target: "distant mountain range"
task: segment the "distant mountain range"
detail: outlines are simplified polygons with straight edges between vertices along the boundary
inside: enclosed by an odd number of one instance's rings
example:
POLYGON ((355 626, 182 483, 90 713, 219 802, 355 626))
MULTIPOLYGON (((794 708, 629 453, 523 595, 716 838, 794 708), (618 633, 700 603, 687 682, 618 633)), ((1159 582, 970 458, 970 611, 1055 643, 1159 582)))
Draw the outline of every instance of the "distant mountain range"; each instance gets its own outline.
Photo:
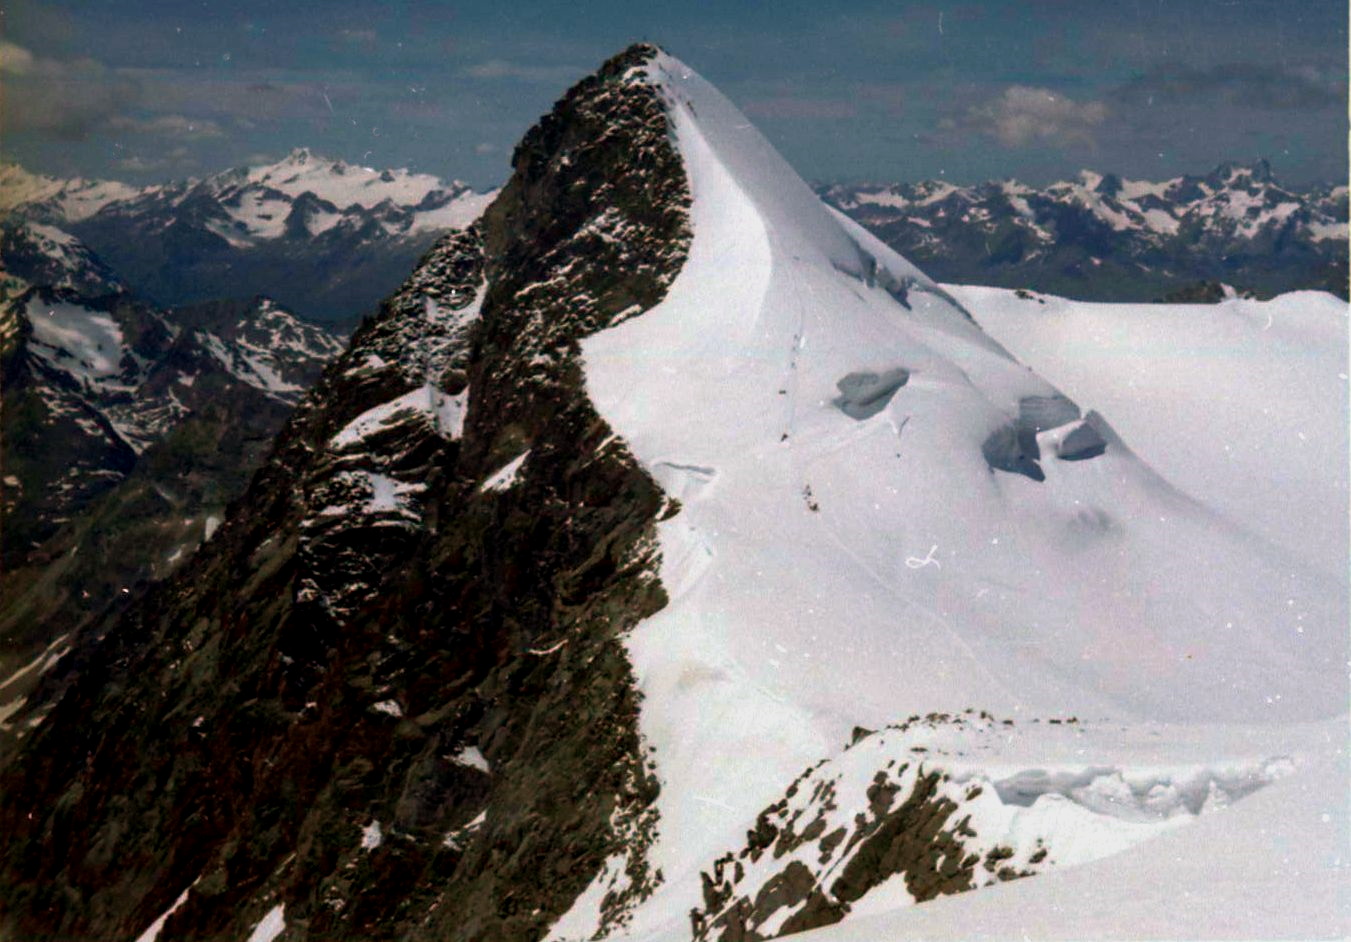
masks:
POLYGON ((1193 299, 1219 298, 1221 282, 1263 296, 1312 287, 1347 297, 1348 198, 1346 185, 1299 191, 1280 185, 1266 160, 1248 166, 1224 164, 1205 176, 1183 176, 1161 182, 1137 181, 1083 170, 1078 179, 1036 188, 1011 180, 963 187, 944 182, 818 186, 819 195, 944 282, 1025 288, 1090 300, 1146 301, 1181 295, 1193 299), (1196 291, 1204 281, 1212 290, 1196 291))
POLYGON ((220 298, 244 299, 263 293, 298 313, 318 319, 354 323, 393 289, 440 233, 469 223, 493 197, 460 183, 404 170, 376 170, 320 157, 299 148, 278 163, 233 169, 204 179, 135 188, 115 181, 63 180, 31 174, 16 165, 0 166, 0 213, 58 226, 81 239, 139 295, 160 305, 179 305, 220 298))
MULTIPOLYGON (((1265 160, 1250 166, 1224 165, 1207 174, 1149 183, 1083 170, 1078 179, 1036 188, 1011 180, 959 187, 946 182, 817 185, 818 194, 945 282, 1022 288, 1088 300, 1218 300, 1225 284, 1263 297, 1309 287, 1347 296, 1347 186, 1294 190, 1278 183, 1265 160)), ((474 220, 495 195, 426 174, 355 166, 298 148, 278 163, 233 169, 204 179, 135 188, 121 182, 41 177, 14 165, 0 165, 0 213, 59 227, 81 239, 140 296, 164 306, 264 294, 302 315, 351 327, 394 290, 438 235, 474 220)))

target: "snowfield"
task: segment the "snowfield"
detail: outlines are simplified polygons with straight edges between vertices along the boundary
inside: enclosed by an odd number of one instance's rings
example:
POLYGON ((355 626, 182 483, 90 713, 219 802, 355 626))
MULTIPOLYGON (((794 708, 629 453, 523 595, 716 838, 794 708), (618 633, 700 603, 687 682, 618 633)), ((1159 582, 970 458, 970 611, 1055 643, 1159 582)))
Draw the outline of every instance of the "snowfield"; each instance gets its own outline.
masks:
MULTIPOLYGON (((626 640, 644 700, 639 722, 661 778, 659 835, 647 858, 665 879, 613 938, 688 939, 691 910, 702 906, 701 877, 721 855, 741 848, 758 815, 816 762, 845 795, 875 769, 866 750, 921 750, 959 785, 983 781, 981 838, 1049 848, 1051 873, 916 906, 898 877, 874 889, 840 925, 814 931, 819 939, 1345 934, 1345 888, 1347 643, 1345 308, 1302 296, 1185 319, 1176 307, 1147 309, 1048 302, 1044 314, 1005 293, 939 287, 890 249, 826 208, 734 106, 681 62, 662 55, 646 71, 667 103, 693 195, 691 255, 662 304, 584 342, 587 387, 600 412, 682 511, 658 526, 668 604, 626 640), (934 723, 928 743, 881 732, 848 749, 856 729, 881 730, 910 716, 970 709, 1012 720, 1012 727, 934 723)), ((589 939, 600 924, 604 888, 623 875, 621 854, 553 929, 552 939, 589 939)))
POLYGON ((1348 420, 1347 303, 1323 292, 1294 292, 1267 302, 1234 298, 1208 305, 1087 303, 1046 296, 1022 297, 1005 289, 949 286, 987 331, 1023 361, 1073 396, 1104 412, 1134 449, 1174 486, 1334 576, 1344 576, 1348 549, 1348 420))
POLYGON ((129 387, 114 381, 123 371, 122 361, 129 353, 120 328, 111 315, 68 302, 45 303, 41 297, 29 299, 25 313, 33 329, 33 336, 40 356, 59 369, 63 369, 86 388, 124 389, 129 387))

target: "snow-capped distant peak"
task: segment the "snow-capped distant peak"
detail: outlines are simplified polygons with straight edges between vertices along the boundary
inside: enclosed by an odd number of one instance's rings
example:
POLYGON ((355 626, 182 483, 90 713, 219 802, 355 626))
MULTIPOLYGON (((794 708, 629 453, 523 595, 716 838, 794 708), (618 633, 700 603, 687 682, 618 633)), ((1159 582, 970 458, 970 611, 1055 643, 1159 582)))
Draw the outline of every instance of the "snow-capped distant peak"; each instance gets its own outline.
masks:
POLYGON ((180 201, 194 194, 207 194, 220 209, 205 224, 210 231, 240 249, 273 239, 325 237, 329 239, 385 237, 396 238, 467 226, 479 215, 496 194, 476 192, 458 181, 445 182, 434 176, 401 169, 379 170, 317 155, 301 147, 275 163, 236 169, 211 177, 179 197, 180 201))
POLYGON ((405 169, 379 170, 318 156, 304 148, 298 148, 278 163, 248 168, 246 180, 295 197, 309 192, 341 209, 355 205, 369 210, 386 201, 402 206, 415 206, 436 190, 465 188, 461 185, 445 183, 433 175, 414 173, 405 169))
POLYGON ((201 341, 208 352, 224 369, 238 380, 284 401, 295 401, 319 366, 340 353, 344 345, 326 330, 304 321, 269 297, 259 296, 237 321, 200 332, 201 341))
POLYGON ((230 169, 207 178, 142 188, 111 181, 60 180, 31 174, 16 165, 0 165, 0 212, 19 211, 24 217, 66 224, 83 222, 101 212, 109 225, 140 226, 152 233, 164 232, 176 221, 201 229, 235 249, 248 249, 278 238, 306 240, 325 236, 331 241, 400 238, 468 226, 492 200, 496 191, 479 193, 462 183, 404 169, 376 169, 318 155, 300 147, 274 163, 230 169))
POLYGON ((949 282, 1072 291, 1099 300, 1156 300, 1208 280, 1227 280, 1266 296, 1300 288, 1334 286, 1342 281, 1347 233, 1345 189, 1325 187, 1294 191, 1278 183, 1265 161, 1250 165, 1226 164, 1206 174, 1151 181, 1085 169, 1073 178, 1035 187, 1008 180, 958 187, 943 181, 821 186, 822 197, 949 282))
POLYGON ((40 206, 44 215, 69 222, 79 221, 88 218, 110 204, 135 198, 155 189, 137 187, 118 181, 105 180, 63 179, 32 173, 15 164, 0 164, 0 213, 9 213, 21 207, 40 206))
POLYGON ((83 242, 68 232, 55 226, 38 222, 6 223, 0 230, 0 252, 4 257, 5 273, 29 283, 54 288, 69 289, 88 296, 121 292, 125 290, 121 282, 83 242))

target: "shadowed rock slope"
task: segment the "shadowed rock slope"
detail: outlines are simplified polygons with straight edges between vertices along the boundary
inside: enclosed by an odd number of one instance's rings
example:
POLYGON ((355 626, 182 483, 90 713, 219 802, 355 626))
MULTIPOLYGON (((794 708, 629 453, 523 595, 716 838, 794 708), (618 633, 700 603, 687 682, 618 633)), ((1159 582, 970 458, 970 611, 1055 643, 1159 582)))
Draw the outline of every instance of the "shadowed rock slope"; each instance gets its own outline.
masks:
MULTIPOLYGON (((0 782, 2 935, 35 939, 136 937, 168 910, 165 939, 244 938, 263 918, 283 919, 288 939, 532 939, 567 908, 619 843, 643 842, 656 789, 636 731, 637 696, 618 635, 665 603, 655 572, 653 522, 672 508, 587 401, 578 361, 579 339, 660 301, 688 250, 687 187, 660 100, 629 71, 655 51, 634 46, 573 88, 517 147, 512 180, 478 224, 440 240, 305 398, 218 534, 174 578, 153 587, 109 626, 101 643, 79 647, 51 671, 18 718, 32 727, 0 782)), ((627 893, 644 894, 661 878, 636 864, 627 893)))
POLYGON ((167 312, 144 303, 113 277, 99 259, 75 238, 51 226, 0 224, 0 548, 0 757, 9 753, 22 730, 10 722, 42 674, 113 606, 128 602, 139 586, 173 572, 213 531, 229 501, 241 495, 297 401, 344 345, 322 328, 303 322, 268 298, 167 312))

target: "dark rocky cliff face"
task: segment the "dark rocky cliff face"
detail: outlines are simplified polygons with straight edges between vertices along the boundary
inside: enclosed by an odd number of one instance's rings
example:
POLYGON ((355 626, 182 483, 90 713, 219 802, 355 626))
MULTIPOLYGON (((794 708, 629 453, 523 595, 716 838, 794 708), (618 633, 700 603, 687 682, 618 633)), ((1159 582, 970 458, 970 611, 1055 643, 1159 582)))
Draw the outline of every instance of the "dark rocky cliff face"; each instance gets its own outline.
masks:
POLYGON ((336 339, 265 299, 195 311, 163 311, 145 303, 108 277, 102 263, 75 239, 48 226, 6 225, 0 233, 0 518, 0 754, 8 754, 23 731, 8 720, 30 693, 41 670, 27 666, 53 662, 111 607, 119 607, 151 579, 162 578, 190 557, 269 453, 271 441, 289 417, 300 394, 343 347, 336 339))
POLYGON ((1052 864, 1051 851, 1039 838, 1034 846, 1016 849, 979 830, 981 784, 953 781, 942 756, 930 756, 926 747, 909 747, 901 740, 910 729, 956 728, 979 734, 1013 726, 1011 719, 998 726, 991 715, 969 711, 961 715, 932 713, 874 731, 856 727, 852 744, 844 751, 809 768, 787 787, 782 798, 759 813, 742 846, 720 855, 702 875, 703 906, 690 912, 692 939, 725 942, 761 942, 842 921, 858 901, 888 880, 899 882, 915 903, 1032 875, 1052 864))
MULTIPOLYGON (((631 73, 653 50, 635 46, 574 87, 517 148, 511 182, 475 228, 443 238, 304 400, 221 530, 176 577, 154 586, 51 671, 19 715, 27 736, 0 778, 0 892, 6 901, 0 935, 39 939, 134 937, 188 891, 165 925, 165 938, 243 938, 270 910, 283 906, 287 939, 538 939, 621 844, 640 847, 653 826, 656 785, 636 731, 637 694, 618 638, 666 600, 656 577, 654 520, 673 509, 588 403, 578 362, 580 338, 660 300, 688 250, 687 187, 660 100, 631 73)), ((627 893, 641 897, 661 880, 634 854, 627 893)))
POLYGON ((0 557, 8 568, 20 563, 29 550, 53 534, 60 524, 111 488, 136 463, 135 436, 151 421, 146 408, 126 424, 133 430, 121 435, 115 424, 133 403, 128 388, 143 378, 143 364, 166 358, 175 339, 151 309, 115 292, 88 300, 67 289, 44 287, 28 289, 0 312, 0 390, 5 418, 5 433, 0 439, 0 457, 7 480, 4 490, 5 522, 0 557), (77 359, 61 349, 46 358, 34 354, 37 342, 33 320, 19 313, 29 308, 44 317, 48 311, 76 305, 119 329, 127 339, 125 351, 109 352, 109 360, 120 353, 117 373, 90 381, 78 369, 62 370, 51 361, 77 359))

